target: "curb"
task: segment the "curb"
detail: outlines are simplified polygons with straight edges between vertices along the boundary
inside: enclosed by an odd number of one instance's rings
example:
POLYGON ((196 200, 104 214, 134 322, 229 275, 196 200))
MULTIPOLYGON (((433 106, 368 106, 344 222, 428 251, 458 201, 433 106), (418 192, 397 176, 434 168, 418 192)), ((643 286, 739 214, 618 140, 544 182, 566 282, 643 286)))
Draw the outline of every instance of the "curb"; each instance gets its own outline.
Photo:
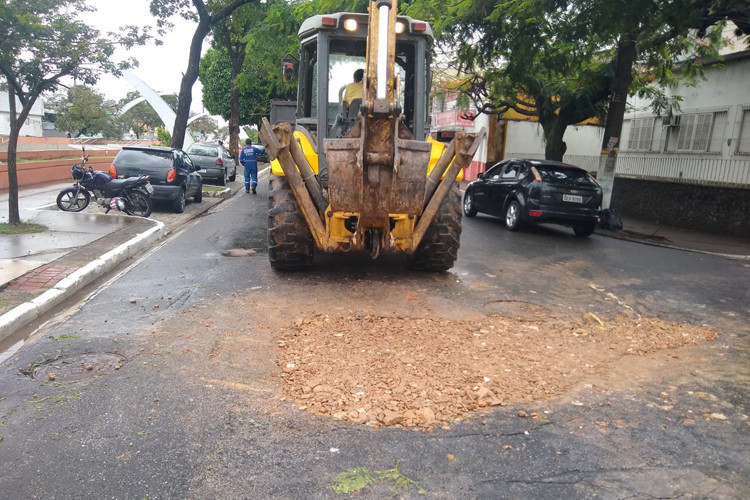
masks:
POLYGON ((165 224, 157 220, 148 219, 155 223, 153 227, 104 254, 75 271, 42 294, 30 301, 20 305, 0 316, 0 341, 4 340, 15 332, 62 302, 68 295, 70 290, 88 285, 96 279, 111 270, 125 260, 160 238, 164 231, 165 224))
POLYGON ((649 240, 648 238, 638 238, 622 234, 615 230, 605 230, 597 228, 594 234, 621 240, 655 247, 659 247, 682 251, 702 254, 716 256, 732 260, 745 261, 750 261, 750 255, 736 254, 730 254, 700 249, 685 247, 672 244, 649 240))

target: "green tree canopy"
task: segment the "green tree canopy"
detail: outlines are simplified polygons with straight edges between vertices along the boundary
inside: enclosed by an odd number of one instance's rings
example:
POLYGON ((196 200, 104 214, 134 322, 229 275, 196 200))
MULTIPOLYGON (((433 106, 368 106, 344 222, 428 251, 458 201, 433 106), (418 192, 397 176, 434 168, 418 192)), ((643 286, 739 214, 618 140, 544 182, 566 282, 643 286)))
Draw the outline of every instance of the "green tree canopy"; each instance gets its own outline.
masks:
POLYGON ((104 100, 103 96, 90 88, 80 85, 68 88, 66 100, 61 103, 62 109, 58 111, 56 126, 59 130, 67 132, 76 137, 80 135, 89 136, 99 134, 105 129, 110 116, 104 106, 104 100))
POLYGON ((721 2, 686 0, 463 0, 445 5, 423 0, 415 0, 409 8, 409 12, 432 21, 445 46, 455 47, 457 68, 467 76, 459 81, 458 89, 472 98, 480 112, 503 113, 510 109, 539 120, 544 132, 547 159, 561 159, 566 149, 563 138, 567 126, 605 114, 613 85, 619 77, 615 73, 616 60, 624 54, 619 49, 622 40, 632 43, 637 56, 630 68, 650 77, 633 79, 628 72, 626 86, 632 90, 656 91, 651 83, 671 84, 675 81, 677 60, 681 61, 681 76, 696 79, 700 77, 702 69, 700 62, 715 54, 716 45, 720 40, 717 29, 705 30, 706 37, 701 40, 691 34, 690 29, 704 20, 703 12, 695 5, 721 2))
MULTIPOLYGON (((247 6, 236 11, 242 14, 242 18, 232 16, 234 24, 229 26, 232 39, 240 38, 244 44, 246 51, 241 71, 234 81, 239 94, 240 106, 240 123, 259 126, 263 116, 268 116, 270 99, 296 99, 296 85, 281 82, 280 61, 287 53, 296 56, 299 50, 297 32, 303 20, 313 15, 343 11, 365 12, 369 2, 365 0, 324 0, 302 1, 270 0, 263 4, 247 6)), ((203 85, 203 102, 210 113, 219 114, 226 119, 230 118, 231 61, 225 44, 215 43, 214 48, 206 53, 201 62, 200 78, 203 85)))

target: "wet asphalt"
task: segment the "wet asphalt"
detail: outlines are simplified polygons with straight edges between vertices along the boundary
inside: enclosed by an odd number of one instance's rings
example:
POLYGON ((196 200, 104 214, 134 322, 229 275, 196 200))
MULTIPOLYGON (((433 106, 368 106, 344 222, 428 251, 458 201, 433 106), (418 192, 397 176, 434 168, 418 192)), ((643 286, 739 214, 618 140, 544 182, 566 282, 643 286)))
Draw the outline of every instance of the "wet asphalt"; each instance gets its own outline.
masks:
MULTIPOLYGON (((698 498, 737 499, 750 497, 750 434, 746 407, 750 390, 747 299, 750 268, 741 262, 593 236, 581 241, 563 228, 537 228, 518 234, 504 232, 495 218, 465 219, 459 262, 451 274, 438 276, 410 273, 395 259, 387 269, 350 255, 343 259, 323 257, 313 271, 288 275, 271 272, 264 253, 266 233, 264 188, 256 198, 242 193, 173 235, 115 279, 89 290, 93 295, 73 305, 0 366, 0 497, 7 498, 387 498, 698 498), (263 384, 274 364, 261 351, 231 369, 258 385, 244 392, 218 384, 178 331, 173 338, 156 337, 153 332, 190 319, 189 310, 207 310, 231 319, 233 310, 214 310, 238 297, 253 301, 252 289, 259 287, 306 300, 322 287, 334 287, 347 280, 365 288, 368 282, 393 283, 488 312, 488 305, 509 301, 532 303, 551 310, 616 312, 624 304, 643 314, 716 326, 726 333, 712 345, 685 353, 676 371, 661 370, 659 378, 634 381, 624 387, 586 386, 552 401, 494 409, 433 433, 400 429, 371 429, 297 411, 289 401, 267 406, 268 387, 263 384), (364 473, 344 481, 340 475, 357 467, 366 468, 374 482, 356 494, 338 494, 333 487, 354 484, 364 473), (233 248, 258 249, 258 253, 239 258, 226 255, 233 248), (398 466, 401 487, 382 475, 398 466), (517 411, 540 412, 541 419, 520 418, 517 411)), ((661 363, 678 363, 670 352, 661 363)), ((253 332, 255 324, 236 326, 253 332)))

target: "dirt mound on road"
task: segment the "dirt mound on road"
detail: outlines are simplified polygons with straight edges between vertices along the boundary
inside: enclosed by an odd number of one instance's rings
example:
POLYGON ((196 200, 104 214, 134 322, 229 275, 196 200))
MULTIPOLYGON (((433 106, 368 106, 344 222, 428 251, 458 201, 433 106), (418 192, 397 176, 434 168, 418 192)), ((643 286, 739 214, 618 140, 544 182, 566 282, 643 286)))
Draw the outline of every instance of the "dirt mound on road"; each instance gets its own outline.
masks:
POLYGON ((284 332, 278 344, 278 361, 284 396, 294 400, 300 409, 346 421, 371 425, 432 427, 461 419, 470 412, 486 407, 541 401, 563 393, 590 376, 607 372, 615 361, 625 356, 643 355, 663 349, 684 347, 716 338, 716 332, 711 329, 653 319, 642 319, 620 316, 604 321, 591 314, 582 320, 526 321, 494 316, 483 321, 392 317, 358 313, 350 316, 319 315, 295 321, 294 327, 284 332))

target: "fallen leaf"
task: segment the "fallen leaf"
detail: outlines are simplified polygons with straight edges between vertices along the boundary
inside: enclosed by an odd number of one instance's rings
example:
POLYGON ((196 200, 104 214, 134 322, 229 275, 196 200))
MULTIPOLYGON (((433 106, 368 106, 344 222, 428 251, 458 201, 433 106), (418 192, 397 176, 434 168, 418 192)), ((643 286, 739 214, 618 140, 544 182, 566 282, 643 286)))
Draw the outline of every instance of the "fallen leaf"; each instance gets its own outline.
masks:
POLYGON ((604 324, 602 320, 595 314, 591 312, 590 312, 586 314, 585 313, 584 318, 590 318, 594 320, 600 324, 602 326, 604 326, 604 324))

